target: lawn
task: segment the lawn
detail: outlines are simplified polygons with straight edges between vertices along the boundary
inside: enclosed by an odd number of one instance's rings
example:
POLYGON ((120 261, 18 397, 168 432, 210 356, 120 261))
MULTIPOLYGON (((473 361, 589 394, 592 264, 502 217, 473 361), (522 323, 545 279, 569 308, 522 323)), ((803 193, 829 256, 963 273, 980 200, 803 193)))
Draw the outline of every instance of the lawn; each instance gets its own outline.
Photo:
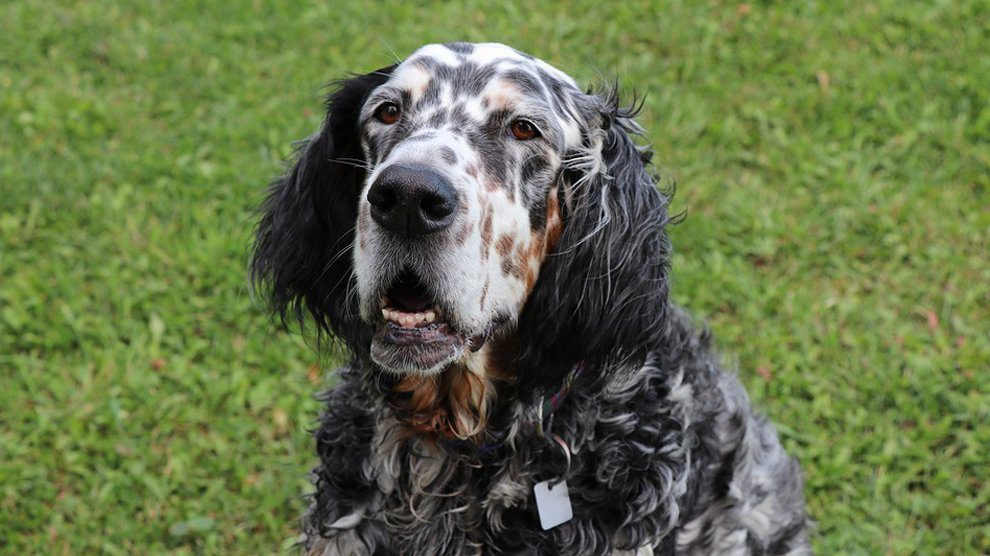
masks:
POLYGON ((687 219, 674 228, 674 298, 712 326, 725 355, 806 471, 808 509, 818 524, 814 542, 820 554, 990 553, 990 55, 990 2, 929 2, 555 2, 538 11, 525 2, 462 5, 246 2, 53 2, 14 0, 0 7, 0 554, 271 553, 293 544, 313 455, 307 430, 320 410, 313 393, 326 386, 334 355, 319 358, 299 331, 272 326, 249 288, 245 271, 256 207, 294 141, 317 127, 325 82, 348 73, 382 67, 429 41, 498 40, 542 57, 589 84, 614 74, 626 89, 647 94, 642 118, 665 174, 679 186, 674 205, 687 219))

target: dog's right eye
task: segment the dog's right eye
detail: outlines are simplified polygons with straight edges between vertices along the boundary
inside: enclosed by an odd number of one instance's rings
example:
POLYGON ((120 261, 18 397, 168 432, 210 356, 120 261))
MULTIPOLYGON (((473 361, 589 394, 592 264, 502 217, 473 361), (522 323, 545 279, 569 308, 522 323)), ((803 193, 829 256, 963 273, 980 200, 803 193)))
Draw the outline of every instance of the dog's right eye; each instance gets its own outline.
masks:
POLYGON ((513 135, 517 140, 524 141, 536 138, 540 135, 539 131, 533 123, 527 120, 521 119, 516 119, 511 123, 510 128, 513 135))
POLYGON ((374 114, 375 118, 386 125, 391 125, 395 123, 399 120, 401 114, 401 110, 398 105, 392 102, 385 102, 377 108, 374 114))

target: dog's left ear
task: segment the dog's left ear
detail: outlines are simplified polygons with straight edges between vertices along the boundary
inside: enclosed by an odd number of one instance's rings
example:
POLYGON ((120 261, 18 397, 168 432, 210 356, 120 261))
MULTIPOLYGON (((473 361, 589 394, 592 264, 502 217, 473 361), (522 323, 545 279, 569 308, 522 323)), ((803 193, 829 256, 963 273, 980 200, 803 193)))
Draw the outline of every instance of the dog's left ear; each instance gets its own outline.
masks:
POLYGON ((636 145, 631 136, 642 131, 632 118, 636 110, 620 110, 614 93, 603 97, 585 95, 580 100, 587 113, 584 147, 568 158, 580 164, 563 171, 559 205, 563 208, 563 233, 541 268, 540 275, 519 319, 518 335, 523 343, 519 392, 540 391, 559 387, 567 373, 579 362, 599 371, 615 367, 618 362, 640 362, 650 350, 658 347, 666 330, 668 307, 668 261, 670 249, 665 229, 668 219, 668 198, 656 186, 656 178, 648 171, 651 152, 636 145))
POLYGON ((358 318, 357 301, 347 294, 353 277, 351 249, 353 243, 359 196, 365 177, 366 164, 360 142, 358 114, 371 91, 386 82, 395 66, 339 82, 338 87, 326 100, 327 113, 320 131, 305 141, 291 170, 271 184, 256 231, 252 264, 252 279, 266 292, 271 310, 285 321, 290 315, 303 324, 307 313, 311 315, 320 329, 332 333, 352 347, 367 345, 362 336, 371 334, 358 318))

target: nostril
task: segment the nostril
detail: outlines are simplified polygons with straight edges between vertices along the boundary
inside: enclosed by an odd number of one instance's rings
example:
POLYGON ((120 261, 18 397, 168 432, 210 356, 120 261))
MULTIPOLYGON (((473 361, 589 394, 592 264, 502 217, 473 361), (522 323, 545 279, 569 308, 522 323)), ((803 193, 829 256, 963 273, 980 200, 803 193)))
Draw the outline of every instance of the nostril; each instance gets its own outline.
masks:
POLYGON ((439 195, 427 194, 420 200, 420 209, 427 218, 434 221, 438 221, 442 220, 448 216, 453 212, 453 200, 445 196, 439 195))
POLYGON ((387 187, 373 187, 368 193, 368 202, 375 208, 383 212, 389 212, 398 202, 398 197, 394 189, 387 187))

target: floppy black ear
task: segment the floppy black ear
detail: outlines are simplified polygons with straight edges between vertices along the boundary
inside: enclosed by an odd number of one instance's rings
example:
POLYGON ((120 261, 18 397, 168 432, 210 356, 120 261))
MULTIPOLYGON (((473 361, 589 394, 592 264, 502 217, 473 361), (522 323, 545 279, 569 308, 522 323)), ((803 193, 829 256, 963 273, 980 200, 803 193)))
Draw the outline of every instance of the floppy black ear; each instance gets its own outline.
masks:
POLYGON ((372 90, 386 81, 394 66, 339 82, 338 87, 326 100, 327 113, 320 130, 300 147, 297 160, 289 172, 272 183, 261 209, 262 215, 256 230, 252 264, 252 279, 267 295, 271 310, 284 321, 291 315, 302 324, 308 312, 320 329, 334 334, 353 348, 367 347, 371 332, 359 321, 356 296, 347 294, 353 286, 352 250, 357 212, 358 197, 365 178, 365 164, 357 121, 359 110, 372 90))
POLYGON ((605 105, 599 118, 605 133, 600 151, 607 170, 594 176, 565 171, 563 191, 570 188, 570 198, 563 193, 560 205, 564 207, 563 234, 541 269, 540 275, 519 319, 519 337, 523 344, 519 392, 531 392, 557 388, 573 366, 582 360, 589 368, 600 370, 621 360, 638 361, 659 345, 666 331, 668 308, 668 262, 670 247, 664 228, 668 221, 668 198, 657 189, 655 179, 648 170, 651 153, 637 146, 630 137, 641 129, 631 120, 635 110, 619 110, 613 96, 598 105, 605 105))

